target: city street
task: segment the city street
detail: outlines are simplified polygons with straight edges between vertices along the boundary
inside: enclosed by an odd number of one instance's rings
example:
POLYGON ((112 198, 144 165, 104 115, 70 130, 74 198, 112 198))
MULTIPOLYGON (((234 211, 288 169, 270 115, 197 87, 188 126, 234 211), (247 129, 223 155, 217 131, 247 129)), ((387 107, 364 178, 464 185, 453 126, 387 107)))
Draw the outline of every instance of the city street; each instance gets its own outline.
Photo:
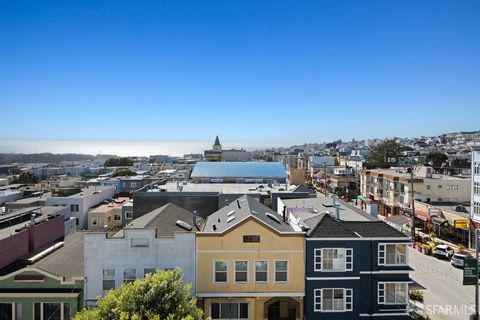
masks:
POLYGON ((463 320, 468 319, 468 315, 474 311, 474 286, 462 286, 463 270, 453 267, 449 261, 438 259, 434 257, 421 254, 417 251, 410 248, 410 266, 416 270, 410 274, 411 278, 427 289, 424 292, 424 311, 434 320, 440 319, 451 320, 461 319, 463 320))

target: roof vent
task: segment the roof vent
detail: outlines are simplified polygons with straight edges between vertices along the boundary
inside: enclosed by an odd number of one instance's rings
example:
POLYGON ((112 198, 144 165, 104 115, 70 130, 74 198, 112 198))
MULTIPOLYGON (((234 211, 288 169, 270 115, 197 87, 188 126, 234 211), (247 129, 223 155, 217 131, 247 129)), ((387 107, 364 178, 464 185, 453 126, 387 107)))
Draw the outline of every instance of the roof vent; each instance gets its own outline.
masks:
POLYGON ((275 215, 268 212, 266 212, 266 216, 275 221, 278 223, 280 223, 280 221, 275 215))
POLYGON ((229 223, 235 219, 235 216, 234 215, 232 216, 227 219, 227 223, 229 223))
POLYGON ((217 229, 216 225, 214 223, 213 225, 212 228, 213 226, 213 231, 216 231, 217 229))
POLYGON ((232 210, 228 212, 228 216, 231 216, 235 214, 235 212, 236 211, 232 210))
POLYGON ((177 220, 176 223, 176 225, 188 231, 191 231, 192 230, 192 226, 184 221, 180 220, 177 220))
POLYGON ((237 204, 239 209, 241 208, 240 202, 237 200, 237 204))
POLYGON ((258 215, 258 212, 257 212, 253 210, 251 210, 252 213, 256 215, 258 215))

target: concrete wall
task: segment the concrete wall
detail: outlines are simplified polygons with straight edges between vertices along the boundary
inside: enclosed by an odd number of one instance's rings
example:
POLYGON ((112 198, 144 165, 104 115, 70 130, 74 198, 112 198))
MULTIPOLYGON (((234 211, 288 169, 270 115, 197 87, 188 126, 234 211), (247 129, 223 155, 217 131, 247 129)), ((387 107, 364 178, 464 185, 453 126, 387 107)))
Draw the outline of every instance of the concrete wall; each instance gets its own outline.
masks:
POLYGON ((28 231, 24 230, 9 237, 4 239, 0 240, 0 269, 14 262, 15 260, 29 252, 28 237, 28 231))
POLYGON ((87 303, 91 303, 97 296, 103 294, 102 287, 103 273, 103 269, 115 269, 115 275, 116 287, 119 287, 123 282, 123 271, 128 268, 132 268, 136 269, 136 278, 144 278, 144 269, 149 268, 155 268, 162 269, 179 267, 182 268, 184 275, 184 280, 192 284, 192 294, 195 294, 195 233, 178 233, 173 237, 155 238, 155 229, 136 229, 134 230, 125 230, 125 238, 113 238, 107 239, 104 233, 86 233, 84 240, 85 270, 85 275, 87 279, 85 289, 85 295, 87 303), (131 240, 140 238, 149 240, 149 247, 131 247, 131 240))
POLYGON ((36 225, 32 226, 28 229, 29 236, 28 238, 29 246, 29 250, 32 251, 42 246, 60 238, 64 237, 65 228, 63 216, 59 216, 36 225))

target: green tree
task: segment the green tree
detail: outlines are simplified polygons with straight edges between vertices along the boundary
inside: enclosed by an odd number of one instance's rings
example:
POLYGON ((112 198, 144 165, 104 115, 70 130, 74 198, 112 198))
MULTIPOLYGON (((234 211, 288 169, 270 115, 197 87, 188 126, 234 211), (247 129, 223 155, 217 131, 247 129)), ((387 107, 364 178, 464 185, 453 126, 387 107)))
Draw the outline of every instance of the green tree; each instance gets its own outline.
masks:
POLYGON ((443 153, 431 153, 433 154, 428 154, 426 158, 428 162, 430 162, 433 166, 438 167, 440 167, 442 164, 443 163, 447 161, 448 157, 443 153))
POLYGON ((120 158, 110 158, 106 160, 104 164, 106 167, 123 166, 131 166, 134 164, 134 160, 131 159, 127 157, 122 157, 120 158))
POLYGON ((399 159, 401 156, 400 154, 401 150, 401 146, 394 139, 388 139, 374 147, 369 153, 366 158, 368 167, 372 168, 373 167, 387 167, 398 164, 399 159))
POLYGON ((39 179, 38 175, 35 174, 30 172, 22 172, 18 177, 12 181, 13 183, 28 184, 33 184, 38 183, 39 179))
POLYGON ((95 309, 85 309, 75 315, 75 320, 149 320, 198 320, 203 319, 203 311, 196 306, 196 299, 190 297, 189 293, 191 288, 191 284, 182 282, 182 272, 180 268, 176 268, 175 270, 161 271, 151 274, 147 274, 145 278, 124 284, 119 288, 115 290, 110 290, 106 296, 98 300, 95 309))
POLYGON ((135 176, 136 174, 136 173, 127 168, 123 168, 119 169, 111 175, 113 176, 111 177, 126 176, 135 176))

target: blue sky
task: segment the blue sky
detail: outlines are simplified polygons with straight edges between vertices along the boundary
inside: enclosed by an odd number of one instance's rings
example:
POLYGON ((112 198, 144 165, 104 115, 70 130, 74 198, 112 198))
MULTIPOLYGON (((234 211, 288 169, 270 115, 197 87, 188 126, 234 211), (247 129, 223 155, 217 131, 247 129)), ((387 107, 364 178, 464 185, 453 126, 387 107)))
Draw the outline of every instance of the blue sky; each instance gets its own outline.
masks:
POLYGON ((374 137, 432 135, 444 132, 480 129, 480 1, 257 1, 1 1, 0 6, 0 83, 1 139, 111 139, 212 140, 217 133, 225 141, 286 141, 296 143, 374 137))

